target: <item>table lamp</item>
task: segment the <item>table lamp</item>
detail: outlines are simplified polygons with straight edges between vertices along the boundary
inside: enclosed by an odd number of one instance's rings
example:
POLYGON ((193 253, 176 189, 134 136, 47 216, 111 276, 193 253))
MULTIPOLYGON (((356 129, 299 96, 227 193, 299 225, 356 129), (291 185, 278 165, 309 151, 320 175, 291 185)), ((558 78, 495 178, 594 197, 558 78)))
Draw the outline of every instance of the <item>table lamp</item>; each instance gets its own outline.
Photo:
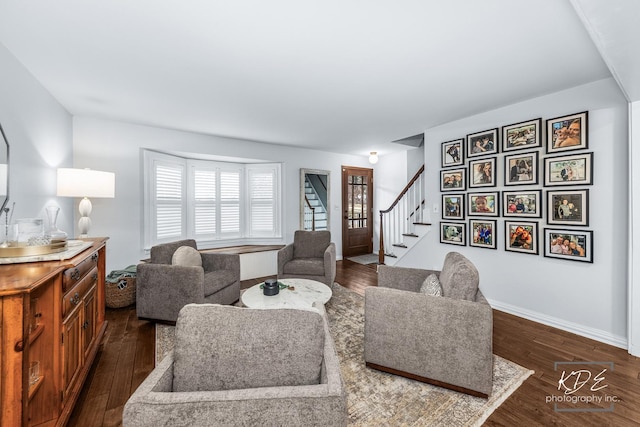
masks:
POLYGON ((115 174, 111 172, 105 172, 88 169, 60 168, 57 171, 57 196, 64 197, 82 197, 79 207, 80 218, 78 224, 80 234, 79 238, 86 238, 91 225, 90 215, 92 210, 92 205, 88 197, 99 198, 114 198, 115 194, 115 174))

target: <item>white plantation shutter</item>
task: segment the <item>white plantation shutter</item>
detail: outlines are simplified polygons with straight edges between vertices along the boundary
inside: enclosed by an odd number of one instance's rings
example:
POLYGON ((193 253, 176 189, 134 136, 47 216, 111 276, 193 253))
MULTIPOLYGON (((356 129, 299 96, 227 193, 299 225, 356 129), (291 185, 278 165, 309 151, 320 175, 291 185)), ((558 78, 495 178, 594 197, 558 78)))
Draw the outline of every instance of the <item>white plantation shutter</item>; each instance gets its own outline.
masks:
POLYGON ((196 238, 213 238, 217 233, 216 225, 217 223, 217 208, 216 204, 218 199, 216 190, 217 176, 215 169, 194 169, 193 174, 193 187, 194 193, 193 202, 194 206, 193 211, 194 218, 193 221, 194 233, 196 238))
POLYGON ((145 247, 149 248, 155 244, 187 238, 193 238, 208 245, 214 241, 250 238, 280 238, 281 222, 280 212, 281 194, 280 164, 252 164, 226 163, 191 159, 144 150, 144 231, 145 247))
POLYGON ((276 232, 277 212, 277 193, 278 169, 272 165, 260 166, 252 165, 248 165, 247 169, 249 193, 248 209, 249 236, 274 236, 276 232))
POLYGON ((240 178, 241 170, 226 171, 224 170, 220 172, 220 231, 221 235, 240 235, 240 184, 241 186, 240 178))
POLYGON ((184 170, 184 165, 179 163, 159 162, 154 162, 154 195, 153 199, 155 207, 154 212, 154 229, 154 241, 164 241, 180 239, 184 237, 184 210, 183 206, 184 198, 185 175, 184 170))

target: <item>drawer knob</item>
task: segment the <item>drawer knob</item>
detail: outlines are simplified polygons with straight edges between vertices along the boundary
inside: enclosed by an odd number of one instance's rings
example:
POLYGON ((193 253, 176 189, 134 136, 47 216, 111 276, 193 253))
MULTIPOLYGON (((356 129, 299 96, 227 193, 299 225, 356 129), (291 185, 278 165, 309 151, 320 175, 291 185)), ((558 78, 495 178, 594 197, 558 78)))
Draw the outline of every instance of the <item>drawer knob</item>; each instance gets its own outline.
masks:
POLYGON ((80 302, 80 298, 78 293, 76 292, 74 296, 69 299, 71 300, 69 300, 71 304, 76 305, 80 302))
POLYGON ((71 272, 70 277, 74 280, 78 280, 80 277, 80 272, 78 268, 73 268, 75 269, 71 272))
POLYGON ((95 254, 92 254, 91 258, 92 262, 97 262, 98 258, 98 253, 93 253, 95 254))

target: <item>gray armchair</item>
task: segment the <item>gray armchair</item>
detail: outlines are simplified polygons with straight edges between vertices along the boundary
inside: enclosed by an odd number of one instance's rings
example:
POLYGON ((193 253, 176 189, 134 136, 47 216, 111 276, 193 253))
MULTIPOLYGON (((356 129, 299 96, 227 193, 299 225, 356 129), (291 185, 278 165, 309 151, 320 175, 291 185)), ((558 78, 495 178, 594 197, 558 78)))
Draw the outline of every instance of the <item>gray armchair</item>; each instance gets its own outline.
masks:
POLYGON ((325 230, 319 231, 311 231, 297 230, 294 234, 294 242, 287 245, 278 252, 278 278, 298 278, 309 279, 319 281, 324 283, 330 287, 332 286, 336 275, 336 252, 335 243, 331 242, 331 236, 330 232, 325 230))
POLYGON ((206 304, 189 304, 181 310, 176 324, 174 349, 146 378, 125 404, 123 415, 123 427, 190 426, 228 426, 232 425, 255 426, 347 426, 346 392, 341 376, 339 362, 322 303, 314 305, 319 312, 291 309, 262 310, 206 304))
POLYGON ((478 288, 479 276, 476 267, 460 253, 452 252, 446 255, 442 271, 437 271, 398 267, 379 266, 378 287, 370 287, 365 290, 365 319, 364 356, 367 366, 395 374, 449 388, 477 396, 486 397, 491 394, 493 377, 492 333, 492 309, 478 288), (433 296, 419 291, 426 278, 433 273, 438 276, 442 289, 442 296, 433 296))
POLYGON ((172 265, 172 257, 178 248, 185 246, 197 249, 195 240, 190 239, 157 245, 151 248, 150 261, 137 264, 136 310, 139 318, 171 323, 175 322, 182 307, 190 303, 205 303, 232 304, 240 299, 240 264, 239 255, 235 254, 209 253, 200 253, 202 267, 192 266, 172 265))

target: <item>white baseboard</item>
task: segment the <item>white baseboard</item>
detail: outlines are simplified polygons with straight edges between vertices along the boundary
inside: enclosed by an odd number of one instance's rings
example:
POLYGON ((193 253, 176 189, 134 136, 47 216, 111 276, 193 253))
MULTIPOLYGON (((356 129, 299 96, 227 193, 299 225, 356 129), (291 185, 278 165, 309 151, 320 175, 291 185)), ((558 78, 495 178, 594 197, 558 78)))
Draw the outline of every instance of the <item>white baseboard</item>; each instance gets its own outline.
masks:
POLYGON ((628 341, 626 337, 617 336, 604 331, 564 320, 504 303, 498 301, 487 299, 492 308, 539 323, 569 332, 607 344, 624 349, 628 349, 628 341))

